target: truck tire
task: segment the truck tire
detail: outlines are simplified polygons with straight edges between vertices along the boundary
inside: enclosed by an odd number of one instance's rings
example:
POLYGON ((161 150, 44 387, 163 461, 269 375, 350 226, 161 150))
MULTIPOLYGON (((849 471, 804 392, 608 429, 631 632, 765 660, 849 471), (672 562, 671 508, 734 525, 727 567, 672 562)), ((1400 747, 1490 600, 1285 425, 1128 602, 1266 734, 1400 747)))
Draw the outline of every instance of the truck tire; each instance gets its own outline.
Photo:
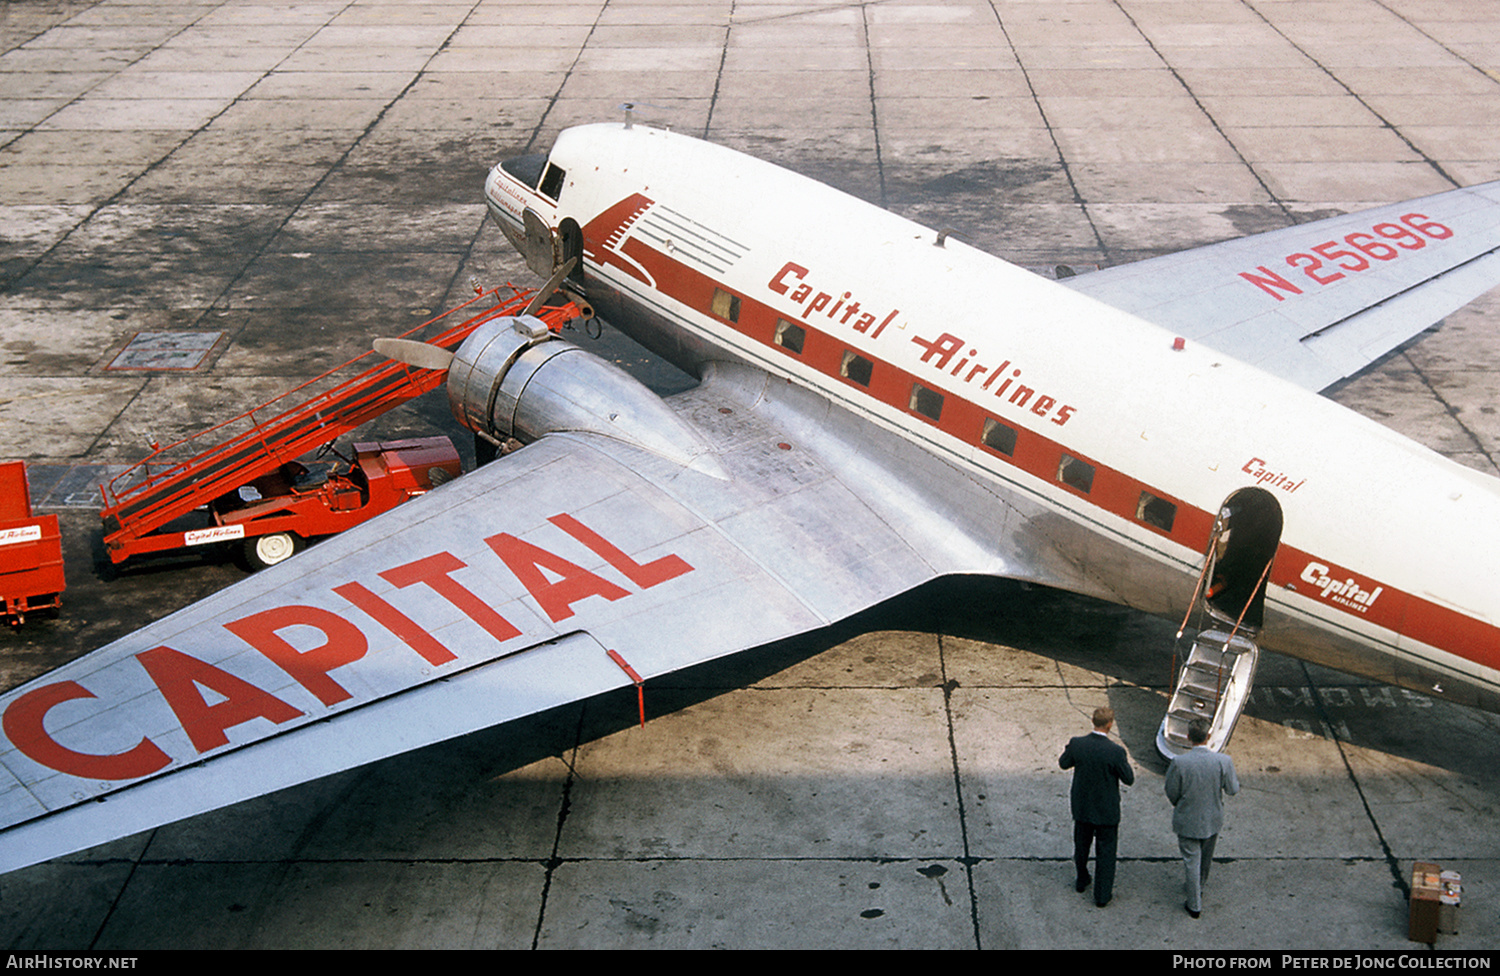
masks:
POLYGON ((284 561, 289 558, 304 547, 304 541, 297 535, 286 532, 279 532, 247 538, 244 543, 244 553, 246 561, 252 570, 260 570, 284 561))

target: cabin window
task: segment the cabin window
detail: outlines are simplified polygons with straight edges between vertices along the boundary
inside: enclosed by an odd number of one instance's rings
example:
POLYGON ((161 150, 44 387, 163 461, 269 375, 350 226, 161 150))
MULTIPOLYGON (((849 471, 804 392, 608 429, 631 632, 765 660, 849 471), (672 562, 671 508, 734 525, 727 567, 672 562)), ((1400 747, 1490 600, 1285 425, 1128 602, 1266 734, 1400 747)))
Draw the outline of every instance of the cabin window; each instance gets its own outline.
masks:
POLYGON ((793 353, 799 354, 803 351, 806 333, 804 328, 784 319, 778 319, 774 339, 775 343, 793 353))
POLYGON ((1142 491, 1136 512, 1136 518, 1146 524, 1166 532, 1171 532, 1175 519, 1176 505, 1146 491, 1142 491))
POLYGON ((919 384, 913 384, 909 401, 909 410, 935 422, 939 421, 941 415, 944 399, 942 395, 919 384))
POLYGON ((869 387, 872 378, 873 363, 869 360, 850 351, 845 350, 840 369, 840 375, 845 378, 862 386, 869 387))
POLYGON ((1090 492, 1095 471, 1095 467, 1064 453, 1059 464, 1056 480, 1081 492, 1086 493, 1090 492))
POLYGON ((738 322, 740 311, 740 298, 722 289, 715 288, 711 309, 716 316, 731 322, 738 322))
POLYGON ((1017 438, 1016 430, 991 418, 985 418, 981 439, 983 445, 1006 456, 1013 456, 1017 438))
POLYGON ((565 178, 565 170, 553 164, 549 164, 539 188, 541 193, 554 201, 559 201, 565 178))

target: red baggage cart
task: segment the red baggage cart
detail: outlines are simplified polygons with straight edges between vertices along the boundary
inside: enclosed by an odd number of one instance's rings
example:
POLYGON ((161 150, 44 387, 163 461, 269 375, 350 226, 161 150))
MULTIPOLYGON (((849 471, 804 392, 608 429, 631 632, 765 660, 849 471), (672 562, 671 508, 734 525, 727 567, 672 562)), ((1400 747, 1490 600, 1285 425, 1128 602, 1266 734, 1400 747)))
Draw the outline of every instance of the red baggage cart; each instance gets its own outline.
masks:
POLYGON ((26 614, 59 607, 65 584, 58 517, 54 515, 37 516, 32 513, 24 461, 0 462, 0 612, 11 625, 23 624, 26 614))

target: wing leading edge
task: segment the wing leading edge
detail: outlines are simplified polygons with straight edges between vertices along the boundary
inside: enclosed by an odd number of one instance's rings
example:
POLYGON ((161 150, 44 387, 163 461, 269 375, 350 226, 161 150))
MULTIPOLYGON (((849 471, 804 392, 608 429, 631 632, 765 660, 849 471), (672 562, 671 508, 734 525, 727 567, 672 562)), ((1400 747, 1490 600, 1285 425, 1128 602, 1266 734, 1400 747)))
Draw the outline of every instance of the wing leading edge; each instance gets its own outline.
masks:
POLYGON ((1500 283, 1500 181, 1255 235, 1066 279, 1070 287, 1315 392, 1354 373, 1500 283))

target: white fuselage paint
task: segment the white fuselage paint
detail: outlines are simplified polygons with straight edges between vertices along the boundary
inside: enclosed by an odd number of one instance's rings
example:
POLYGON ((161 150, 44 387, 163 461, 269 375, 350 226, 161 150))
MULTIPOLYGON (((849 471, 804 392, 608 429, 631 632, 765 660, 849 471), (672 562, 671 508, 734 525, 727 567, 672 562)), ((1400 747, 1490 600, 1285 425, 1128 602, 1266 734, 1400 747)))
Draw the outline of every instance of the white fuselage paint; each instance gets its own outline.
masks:
MULTIPOLYGON (((937 233, 808 179, 706 142, 640 126, 596 125, 563 131, 549 158, 567 173, 554 202, 495 167, 485 188, 491 210, 514 241, 527 204, 555 229, 569 218, 583 228, 585 285, 615 325, 692 371, 713 360, 741 361, 802 384, 886 430, 937 451, 968 476, 1042 500, 1061 516, 1181 579, 1174 593, 1127 601, 1180 614, 1201 563, 1202 536, 1193 546, 980 447, 976 438, 924 420, 913 403, 882 398, 745 330, 744 318, 771 313, 867 359, 876 371, 893 370, 943 396, 948 412, 964 400, 989 416, 1179 505, 1179 515, 1213 513, 1235 490, 1260 485, 1277 497, 1285 520, 1268 596, 1264 646, 1493 710, 1500 706, 1500 564, 1500 485, 1332 402, 1196 344, 1176 349, 1171 333, 953 240, 936 247, 937 233), (712 284, 741 301, 739 326, 712 313, 712 284), (1022 385, 1031 390, 1018 406, 1011 399, 1022 385)), ((1130 572, 1114 568, 1082 590, 1123 598, 1134 591, 1130 572)))

